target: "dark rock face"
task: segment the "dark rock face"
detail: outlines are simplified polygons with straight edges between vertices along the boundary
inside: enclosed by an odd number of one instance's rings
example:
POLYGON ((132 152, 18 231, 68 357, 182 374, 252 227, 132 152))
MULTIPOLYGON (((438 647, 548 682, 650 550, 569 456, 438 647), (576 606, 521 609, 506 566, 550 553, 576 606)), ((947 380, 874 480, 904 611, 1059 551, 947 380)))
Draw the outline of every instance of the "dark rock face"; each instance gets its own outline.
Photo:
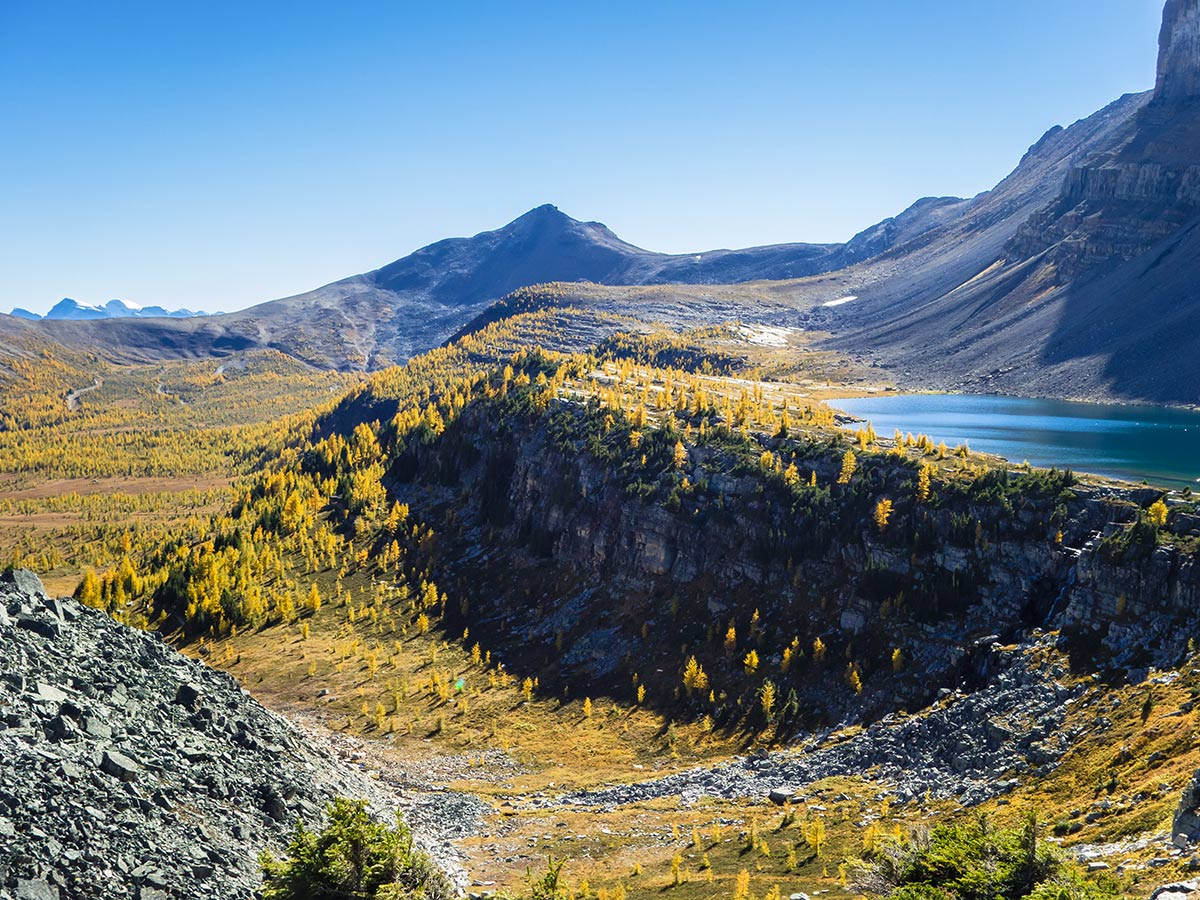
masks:
MULTIPOLYGON (((1148 488, 1075 486, 1061 493, 1011 495, 1006 500, 938 498, 936 511, 921 520, 922 552, 889 541, 866 523, 836 532, 826 548, 807 554, 811 531, 789 529, 790 506, 764 489, 763 479, 724 468, 687 470, 693 484, 711 478, 720 498, 672 508, 630 493, 620 474, 546 426, 498 422, 485 406, 466 410, 436 443, 405 457, 405 499, 432 522, 441 503, 453 514, 436 530, 448 544, 438 579, 470 591, 471 622, 502 654, 519 645, 522 663, 566 682, 628 684, 631 671, 660 693, 677 683, 682 643, 713 672, 714 640, 732 622, 756 621, 767 638, 759 647, 781 646, 794 634, 806 649, 818 635, 834 653, 851 642, 862 660, 884 660, 899 645, 912 665, 896 674, 887 665, 865 670, 862 695, 851 699, 836 673, 792 681, 802 708, 815 714, 805 730, 850 720, 867 726, 854 740, 810 754, 754 760, 632 786, 570 796, 585 806, 621 804, 673 795, 768 796, 780 786, 869 771, 896 785, 902 800, 929 793, 973 805, 1014 787, 1017 779, 1047 774, 1070 749, 1076 736, 1065 728, 1065 710, 1079 693, 1060 657, 1049 664, 1047 650, 1065 651, 1083 667, 1096 663, 1111 672, 1177 665, 1184 655, 1200 601, 1200 574, 1192 551, 1146 545, 1119 552, 1107 541, 1160 495, 1148 488), (922 586, 941 583, 953 588, 932 604, 922 586), (892 713, 930 705, 929 713, 905 719, 892 713)), ((836 475, 840 449, 823 459, 801 453, 824 485, 836 475)), ((1178 534, 1192 527, 1183 503, 1167 526, 1178 534)), ((584 413, 564 402, 534 422, 584 413)), ((1200 786, 1185 803, 1200 832, 1200 786)), ((910 520, 893 524, 912 533, 910 520)))
POLYGON ((293 727, 252 700, 231 678, 177 653, 155 636, 121 626, 98 611, 46 597, 38 578, 27 572, 9 572, 0 580, 0 711, 0 895, 40 900, 44 898, 235 898, 252 896, 259 879, 257 855, 264 847, 280 853, 298 817, 314 822, 334 794, 381 799, 372 783, 319 752, 293 727))
POLYGON ((1181 798, 1173 819, 1172 828, 1172 835, 1184 834, 1192 841, 1200 839, 1200 772, 1197 772, 1181 794, 1181 798))
MULTIPOLYGON (((1177 548, 1137 546, 1123 552, 1110 540, 1160 495, 1151 489, 1074 486, 1066 496, 1019 497, 1003 502, 955 498, 895 527, 905 534, 920 533, 920 548, 892 540, 869 527, 869 514, 833 504, 821 515, 828 528, 820 535, 811 521, 798 528, 789 500, 764 489, 762 478, 721 468, 689 471, 693 484, 707 481, 712 492, 676 509, 629 493, 625 479, 582 449, 568 450, 543 425, 499 427, 484 407, 461 415, 440 445, 416 453, 405 499, 436 522, 438 503, 453 513, 438 533, 463 535, 463 545, 437 576, 471 595, 472 627, 486 628, 494 645, 506 639, 519 643, 523 661, 535 660, 567 681, 628 683, 630 673, 678 666, 677 645, 712 646, 711 630, 762 613, 760 628, 808 646, 819 636, 826 642, 853 643, 864 660, 885 660, 899 643, 915 655, 909 676, 866 670, 864 694, 855 700, 812 679, 796 686, 802 706, 830 723, 848 716, 874 717, 928 703, 940 687, 956 688, 964 679, 987 678, 987 646, 974 638, 987 633, 1015 641, 1035 628, 1063 629, 1084 654, 1096 653, 1114 668, 1175 665, 1186 651, 1190 618, 1200 603, 1200 572, 1191 553, 1177 548), (675 646, 663 648, 652 633, 666 628, 675 646), (904 614, 897 613, 891 598, 903 596, 904 614)), ((841 451, 803 459, 825 486, 837 476, 841 451)), ((879 494, 901 495, 907 468, 876 473, 879 494)), ((583 415, 564 402, 550 416, 583 415)), ((1186 525, 1177 514, 1171 527, 1186 525)))
POLYGON ((1195 0, 1168 0, 1164 12, 1164 18, 1159 40, 1160 46, 1155 93, 1156 99, 1171 100, 1189 100, 1200 97, 1200 3, 1195 0))

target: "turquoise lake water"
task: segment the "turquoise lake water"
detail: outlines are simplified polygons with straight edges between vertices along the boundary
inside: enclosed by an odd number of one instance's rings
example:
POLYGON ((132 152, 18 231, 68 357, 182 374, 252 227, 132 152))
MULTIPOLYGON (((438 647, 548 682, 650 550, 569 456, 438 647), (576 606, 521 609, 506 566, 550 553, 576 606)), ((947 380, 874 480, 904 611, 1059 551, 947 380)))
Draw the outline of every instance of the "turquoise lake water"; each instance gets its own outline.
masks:
POLYGON ((1026 460, 1034 466, 1062 468, 1171 487, 1190 486, 1200 491, 1200 412, 1151 406, 1128 406, 982 395, 895 395, 834 401, 829 405, 871 422, 880 437, 891 437, 895 430, 925 434, 952 447, 964 442, 974 450, 1000 455, 1017 464, 1026 460))

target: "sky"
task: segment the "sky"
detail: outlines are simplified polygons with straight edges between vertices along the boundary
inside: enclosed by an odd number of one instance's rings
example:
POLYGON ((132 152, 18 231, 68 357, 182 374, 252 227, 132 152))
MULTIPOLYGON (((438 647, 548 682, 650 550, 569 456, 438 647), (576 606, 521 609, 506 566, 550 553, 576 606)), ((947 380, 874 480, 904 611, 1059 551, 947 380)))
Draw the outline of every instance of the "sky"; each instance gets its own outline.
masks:
POLYGON ((63 297, 224 311, 299 292, 385 264, 435 240, 493 229, 546 202, 577 218, 604 222, 625 240, 656 251, 684 252, 795 241, 837 242, 929 195, 971 196, 996 184, 1049 127, 1086 117, 1122 94, 1152 88, 1162 0, 798 0, 790 2, 401 2, 78 2, 3 0, 0 11, 0 310, 21 306, 41 313, 63 297))

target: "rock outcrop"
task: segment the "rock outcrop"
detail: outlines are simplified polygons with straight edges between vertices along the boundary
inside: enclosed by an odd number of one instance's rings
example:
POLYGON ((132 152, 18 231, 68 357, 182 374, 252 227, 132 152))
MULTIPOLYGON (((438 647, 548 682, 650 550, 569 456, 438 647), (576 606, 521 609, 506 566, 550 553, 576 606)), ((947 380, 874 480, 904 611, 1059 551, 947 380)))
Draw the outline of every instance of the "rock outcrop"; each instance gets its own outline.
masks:
POLYGON ((1155 95, 1156 100, 1173 101, 1190 101, 1200 97, 1200 4, 1195 0, 1167 0, 1161 32, 1155 95))
MULTIPOLYGON (((940 690, 984 683, 993 675, 985 637, 1016 642, 1036 628, 1063 629, 1083 655, 1096 654, 1113 669, 1177 665, 1193 632, 1184 625, 1200 603, 1200 573, 1188 544, 1196 522, 1190 503, 1173 500, 1168 527, 1187 539, 1174 546, 1134 538, 1140 514, 1162 493, 1146 488, 1068 484, 1013 473, 1007 481, 981 482, 965 491, 949 487, 930 504, 910 504, 912 467, 876 456, 859 475, 872 486, 862 491, 812 491, 812 506, 711 447, 697 449, 685 473, 694 488, 684 497, 664 495, 616 461, 608 463, 587 450, 588 412, 564 401, 542 416, 515 424, 485 403, 464 411, 436 444, 410 449, 394 470, 408 481, 401 494, 449 543, 438 578, 470 597, 471 629, 486 629, 493 648, 519 654, 524 665, 579 687, 605 680, 623 690, 634 673, 665 672, 650 689, 673 690, 682 643, 711 671, 739 665, 719 653, 719 637, 731 623, 790 638, 806 649, 821 637, 833 658, 851 646, 862 667, 862 697, 847 691, 841 679, 787 679, 808 730, 857 716, 866 722, 896 709, 924 707, 940 690), (870 525, 875 497, 898 498, 886 534, 870 525), (910 665, 893 672, 892 653, 898 646, 910 665)), ((839 475, 841 447, 800 446, 798 465, 825 487, 839 475)))
POLYGON ((1200 840, 1200 771, 1197 771, 1183 791, 1172 822, 1172 835, 1184 834, 1192 841, 1200 840))
POLYGON ((1150 896, 1150 900, 1194 900, 1200 896, 1200 880, 1191 880, 1184 882, 1178 882, 1163 886, 1155 890, 1150 896))
POLYGON ((387 801, 375 783, 316 750, 298 730, 251 699, 230 677, 179 654, 154 635, 126 628, 98 611, 47 596, 35 575, 19 571, 0 575, 0 898, 20 900, 164 900, 169 897, 226 899, 252 896, 259 881, 257 854, 266 848, 280 853, 299 816, 316 823, 332 796, 367 797, 386 809, 387 801))

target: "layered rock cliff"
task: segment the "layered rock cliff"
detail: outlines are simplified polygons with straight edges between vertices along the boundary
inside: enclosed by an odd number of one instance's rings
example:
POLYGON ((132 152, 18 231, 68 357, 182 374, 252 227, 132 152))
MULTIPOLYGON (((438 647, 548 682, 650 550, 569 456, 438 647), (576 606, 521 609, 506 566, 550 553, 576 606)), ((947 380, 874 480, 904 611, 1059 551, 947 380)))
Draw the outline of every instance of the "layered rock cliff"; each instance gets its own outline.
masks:
POLYGON ((1006 250, 1009 263, 1047 252, 1046 262, 1054 266, 1054 282, 1064 285, 1090 268, 1133 259, 1186 226, 1200 213, 1200 47, 1200 4, 1195 0, 1170 0, 1165 9, 1161 34, 1156 87, 1119 139, 1069 171, 1058 199, 1026 222, 1006 250))

